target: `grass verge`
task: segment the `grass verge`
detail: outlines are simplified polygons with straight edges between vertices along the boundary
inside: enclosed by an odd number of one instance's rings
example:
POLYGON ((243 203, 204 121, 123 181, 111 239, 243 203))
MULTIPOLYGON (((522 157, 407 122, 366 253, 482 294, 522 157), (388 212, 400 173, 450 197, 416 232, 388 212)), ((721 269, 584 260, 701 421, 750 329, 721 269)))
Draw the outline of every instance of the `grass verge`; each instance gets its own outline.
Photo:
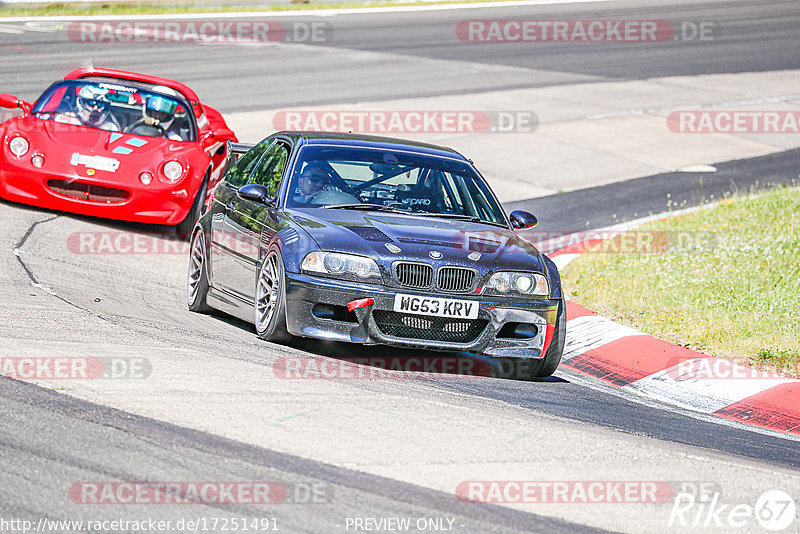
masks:
MULTIPOLYGON (((65 16, 105 16, 161 14, 177 15, 201 13, 309 11, 325 9, 343 9, 375 7, 423 6, 455 3, 454 0, 425 1, 385 0, 367 0, 360 2, 335 2, 323 3, 303 2, 235 4, 149 3, 121 3, 74 4, 53 2, 39 5, 0 5, 0 17, 65 16)), ((458 3, 480 3, 504 0, 459 0, 458 3)))
POLYGON ((612 239, 603 252, 584 254, 567 266, 562 274, 566 291, 574 300, 598 313, 668 341, 702 352, 794 376, 800 375, 800 188, 779 188, 753 196, 736 196, 694 213, 648 224, 612 239))

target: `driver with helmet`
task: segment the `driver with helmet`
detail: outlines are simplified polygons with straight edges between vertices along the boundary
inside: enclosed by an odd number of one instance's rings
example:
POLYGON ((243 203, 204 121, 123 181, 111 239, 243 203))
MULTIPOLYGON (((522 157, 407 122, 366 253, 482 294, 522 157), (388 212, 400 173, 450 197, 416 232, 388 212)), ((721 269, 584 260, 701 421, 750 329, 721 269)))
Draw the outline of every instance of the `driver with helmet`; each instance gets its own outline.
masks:
POLYGON ((75 103, 74 111, 58 112, 51 114, 42 114, 41 118, 53 120, 57 122, 81 126, 87 126, 109 131, 119 131, 119 127, 110 115, 110 102, 107 96, 107 90, 93 85, 85 85, 79 88, 75 103))
POLYGON ((173 140, 179 141, 184 140, 177 128, 173 128, 175 126, 175 116, 177 108, 177 102, 171 99, 160 96, 151 96, 146 99, 145 104, 142 109, 143 118, 142 122, 148 125, 153 126, 163 131, 163 137, 173 140))
POLYGON ((76 103, 77 111, 77 116, 84 125, 100 129, 111 131, 119 131, 119 128, 110 117, 110 103, 107 97, 108 91, 98 87, 86 85, 80 89, 76 103))

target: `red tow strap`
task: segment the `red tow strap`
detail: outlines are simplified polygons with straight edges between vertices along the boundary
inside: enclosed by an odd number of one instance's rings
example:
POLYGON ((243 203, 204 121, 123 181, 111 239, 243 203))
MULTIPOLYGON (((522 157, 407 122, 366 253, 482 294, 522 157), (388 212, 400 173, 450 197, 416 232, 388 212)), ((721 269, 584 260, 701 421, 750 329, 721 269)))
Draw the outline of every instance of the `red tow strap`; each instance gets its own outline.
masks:
POLYGON ((351 312, 358 308, 370 306, 374 304, 374 298, 365 298, 352 301, 347 304, 347 308, 348 312, 351 312))

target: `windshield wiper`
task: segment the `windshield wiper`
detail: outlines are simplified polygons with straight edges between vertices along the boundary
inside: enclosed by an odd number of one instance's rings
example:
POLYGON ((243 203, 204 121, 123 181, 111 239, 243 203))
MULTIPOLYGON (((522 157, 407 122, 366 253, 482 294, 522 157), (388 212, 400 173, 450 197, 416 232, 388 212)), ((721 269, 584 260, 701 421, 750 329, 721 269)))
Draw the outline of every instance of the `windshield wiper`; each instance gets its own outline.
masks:
POLYGON ((480 217, 462 214, 450 213, 421 212, 414 212, 412 213, 428 216, 444 218, 450 218, 472 222, 480 223, 507 228, 506 224, 485 220, 480 217))
POLYGON ((328 205, 323 207, 327 209, 348 209, 370 211, 379 211, 418 216, 425 216, 445 218, 450 218, 472 222, 481 223, 500 227, 507 228, 505 224, 492 221, 488 221, 476 216, 451 213, 440 213, 419 211, 401 210, 384 205, 369 203, 354 203, 352 204, 328 205))
POLYGON ((413 212, 392 208, 384 205, 368 203, 354 203, 352 204, 327 205, 323 208, 330 209, 348 209, 370 211, 380 211, 397 213, 410 214, 413 212))

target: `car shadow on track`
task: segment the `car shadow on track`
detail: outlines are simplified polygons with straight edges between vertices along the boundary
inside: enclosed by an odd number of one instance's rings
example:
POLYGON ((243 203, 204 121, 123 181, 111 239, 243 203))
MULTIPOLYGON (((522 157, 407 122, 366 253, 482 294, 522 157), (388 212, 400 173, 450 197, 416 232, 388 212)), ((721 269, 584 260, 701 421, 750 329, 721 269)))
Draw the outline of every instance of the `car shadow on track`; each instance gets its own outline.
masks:
MULTIPOLYGON (((283 373, 282 378, 400 379, 404 378, 443 379, 495 378, 510 380, 521 380, 514 376, 515 365, 527 365, 525 360, 498 359, 465 352, 409 349, 384 345, 367 345, 309 338, 294 337, 289 343, 280 347, 290 347, 303 353, 279 357, 274 367, 276 374, 283 373)), ((222 312, 214 310, 214 318, 251 334, 254 340, 263 343, 265 348, 272 346, 270 342, 257 340, 253 324, 246 322, 222 312)), ((566 379, 556 376, 525 380, 530 382, 569 383, 566 379)))
MULTIPOLYGON (((313 372, 328 373, 331 378, 420 378, 442 379, 495 378, 516 380, 517 367, 528 365, 528 361, 492 358, 464 352, 448 351, 431 351, 380 345, 364 345, 305 338, 295 338, 290 345, 309 354, 308 359, 297 362, 287 361, 287 365, 294 364, 292 369, 287 368, 284 372, 304 373, 308 374, 313 372)), ((552 376, 545 378, 532 380, 538 382, 568 382, 562 378, 552 376)))

